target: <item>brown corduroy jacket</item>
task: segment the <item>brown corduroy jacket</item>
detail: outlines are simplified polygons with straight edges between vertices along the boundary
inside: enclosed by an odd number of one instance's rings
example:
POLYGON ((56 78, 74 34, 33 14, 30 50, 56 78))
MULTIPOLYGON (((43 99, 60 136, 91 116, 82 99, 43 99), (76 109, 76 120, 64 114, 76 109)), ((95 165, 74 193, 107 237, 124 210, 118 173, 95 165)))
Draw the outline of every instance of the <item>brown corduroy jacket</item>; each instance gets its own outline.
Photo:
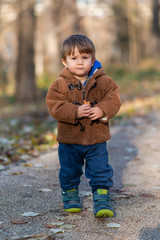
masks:
POLYGON ((58 132, 57 141, 61 143, 74 144, 91 145, 97 143, 101 143, 106 141, 110 139, 111 135, 109 129, 109 120, 117 114, 121 105, 119 90, 118 86, 115 83, 110 77, 106 76, 102 68, 98 69, 93 75, 86 83, 85 87, 83 87, 80 81, 79 81, 65 68, 60 74, 58 79, 53 82, 48 91, 46 99, 47 104, 50 115, 58 121, 58 132), (84 99, 90 102, 92 107, 97 106, 102 109, 108 119, 106 120, 101 119, 93 121, 85 117, 80 119, 76 119, 78 106, 84 103, 84 99))

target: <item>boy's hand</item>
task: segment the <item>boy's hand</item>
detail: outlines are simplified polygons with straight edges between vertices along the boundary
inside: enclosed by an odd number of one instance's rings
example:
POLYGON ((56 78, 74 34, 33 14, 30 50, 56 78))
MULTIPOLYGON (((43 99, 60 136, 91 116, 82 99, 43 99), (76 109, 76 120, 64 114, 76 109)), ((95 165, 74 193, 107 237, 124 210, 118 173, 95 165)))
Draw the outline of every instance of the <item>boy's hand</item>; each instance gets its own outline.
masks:
POLYGON ((90 113, 90 110, 91 108, 89 104, 84 104, 80 106, 79 105, 77 112, 77 117, 80 118, 85 117, 89 117, 90 113))
POLYGON ((101 118, 103 115, 103 111, 98 107, 92 107, 91 109, 90 107, 89 116, 90 120, 95 120, 101 118))

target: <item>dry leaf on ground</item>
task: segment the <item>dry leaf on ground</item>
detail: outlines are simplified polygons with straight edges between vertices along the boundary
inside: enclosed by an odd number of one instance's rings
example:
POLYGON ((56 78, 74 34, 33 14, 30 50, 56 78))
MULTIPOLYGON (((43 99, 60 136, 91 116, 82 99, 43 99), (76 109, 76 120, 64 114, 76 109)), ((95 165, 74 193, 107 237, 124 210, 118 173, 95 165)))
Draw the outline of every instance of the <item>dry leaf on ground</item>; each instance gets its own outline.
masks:
POLYGON ((62 229, 52 229, 54 228, 50 229, 51 232, 56 233, 64 233, 64 230, 62 229))
POLYGON ((25 224, 29 222, 29 220, 25 218, 22 218, 19 217, 11 219, 11 223, 14 224, 25 224))
POLYGON ((22 214, 21 215, 21 216, 28 217, 32 217, 40 215, 40 213, 30 212, 26 212, 22 214))
POLYGON ((48 188, 42 188, 44 189, 39 189, 40 192, 52 192, 52 190, 48 188))
POLYGON ((116 223, 107 223, 107 227, 110 228, 120 228, 122 226, 120 224, 116 223))
POLYGON ((66 229, 71 229, 77 227, 76 225, 66 224, 63 225, 59 228, 66 229))

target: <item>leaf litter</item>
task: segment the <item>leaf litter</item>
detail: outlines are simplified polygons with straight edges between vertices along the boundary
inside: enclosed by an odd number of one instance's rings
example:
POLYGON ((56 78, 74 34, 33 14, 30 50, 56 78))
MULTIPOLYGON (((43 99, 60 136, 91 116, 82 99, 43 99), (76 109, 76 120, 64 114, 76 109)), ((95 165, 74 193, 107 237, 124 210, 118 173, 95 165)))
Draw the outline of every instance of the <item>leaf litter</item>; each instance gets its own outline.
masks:
POLYGON ((37 111, 32 109, 32 103, 26 110, 25 108, 17 110, 19 107, 12 105, 12 112, 7 114, 3 112, 3 109, 1 109, 0 126, 1 137, 0 138, 0 164, 4 165, 8 165, 12 162, 22 161, 26 161, 34 157, 38 157, 40 154, 45 153, 53 149, 55 144, 57 143, 56 138, 56 131, 57 125, 56 121, 49 117, 48 111, 46 109, 41 111, 41 113, 37 111))

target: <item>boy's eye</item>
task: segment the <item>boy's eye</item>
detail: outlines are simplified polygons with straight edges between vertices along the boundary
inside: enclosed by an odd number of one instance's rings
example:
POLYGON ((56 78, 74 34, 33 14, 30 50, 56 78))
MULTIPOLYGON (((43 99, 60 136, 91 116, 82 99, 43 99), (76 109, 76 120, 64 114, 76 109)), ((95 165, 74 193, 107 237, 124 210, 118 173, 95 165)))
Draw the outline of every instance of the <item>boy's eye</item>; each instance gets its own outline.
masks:
POLYGON ((83 59, 88 59, 88 57, 87 56, 83 56, 83 59))
POLYGON ((77 58, 75 57, 70 58, 73 60, 74 60, 77 58))

